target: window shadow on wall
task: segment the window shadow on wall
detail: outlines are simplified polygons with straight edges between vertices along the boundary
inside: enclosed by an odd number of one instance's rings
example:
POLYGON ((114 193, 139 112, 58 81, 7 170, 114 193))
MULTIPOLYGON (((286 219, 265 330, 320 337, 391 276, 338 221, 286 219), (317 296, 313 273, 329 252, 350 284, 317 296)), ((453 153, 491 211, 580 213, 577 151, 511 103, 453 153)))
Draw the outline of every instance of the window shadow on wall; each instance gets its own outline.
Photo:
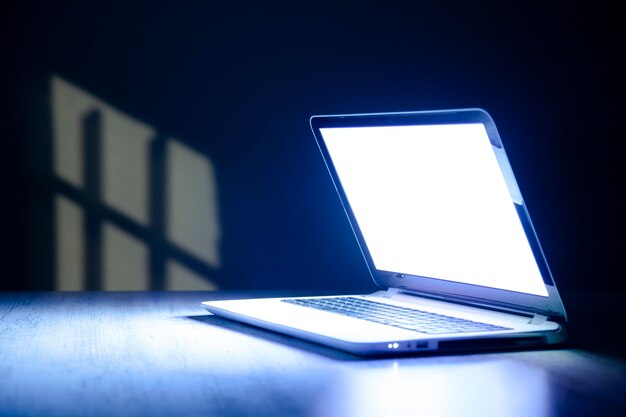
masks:
POLYGON ((216 174, 211 160, 182 141, 162 134, 155 128, 128 115, 61 77, 54 75, 46 81, 35 118, 39 127, 31 132, 29 158, 36 182, 30 219, 30 283, 35 289, 74 290, 209 290, 218 288, 221 263, 220 252, 221 231, 219 218, 216 174))

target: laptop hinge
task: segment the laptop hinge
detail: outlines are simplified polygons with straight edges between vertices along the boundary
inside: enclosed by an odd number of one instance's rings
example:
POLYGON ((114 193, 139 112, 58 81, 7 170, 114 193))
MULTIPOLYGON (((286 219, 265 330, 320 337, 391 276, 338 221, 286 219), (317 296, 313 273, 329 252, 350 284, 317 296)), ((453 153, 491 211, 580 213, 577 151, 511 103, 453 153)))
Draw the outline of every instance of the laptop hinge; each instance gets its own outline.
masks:
POLYGON ((401 292, 400 291, 398 288, 397 288, 395 288, 389 287, 386 292, 383 296, 386 298, 393 298, 393 296, 401 292))
POLYGON ((543 315, 537 314, 535 314, 528 323, 528 324, 539 325, 544 323, 547 321, 548 317, 543 315))

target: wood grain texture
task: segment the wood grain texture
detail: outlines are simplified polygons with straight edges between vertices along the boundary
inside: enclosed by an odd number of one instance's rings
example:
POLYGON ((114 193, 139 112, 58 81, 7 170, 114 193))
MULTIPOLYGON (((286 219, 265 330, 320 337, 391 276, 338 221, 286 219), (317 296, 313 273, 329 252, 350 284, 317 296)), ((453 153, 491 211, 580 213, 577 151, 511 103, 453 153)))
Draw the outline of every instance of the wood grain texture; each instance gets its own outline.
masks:
POLYGON ((0 416, 396 416, 412 415, 445 416, 469 415, 484 416, 524 416, 587 415, 600 412, 604 415, 623 415, 626 410, 626 361, 622 357, 596 349, 586 349, 583 343, 547 350, 365 359, 212 316, 199 305, 203 300, 258 295, 220 292, 45 292, 39 293, 0 293, 0 416))

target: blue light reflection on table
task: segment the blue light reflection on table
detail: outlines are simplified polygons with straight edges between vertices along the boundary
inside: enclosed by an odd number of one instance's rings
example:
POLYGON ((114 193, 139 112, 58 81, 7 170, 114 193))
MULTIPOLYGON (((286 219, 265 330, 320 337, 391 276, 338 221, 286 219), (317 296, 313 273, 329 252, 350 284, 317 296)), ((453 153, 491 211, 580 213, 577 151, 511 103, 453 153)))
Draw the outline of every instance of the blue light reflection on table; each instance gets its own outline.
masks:
POLYGON ((201 301, 226 294, 152 292, 140 293, 46 293, 0 294, 0 415, 45 416, 170 416, 174 415, 355 417, 386 416, 478 416, 482 417, 602 415, 626 416, 626 362, 620 357, 574 348, 365 359, 210 315, 200 305, 201 301))
POLYGON ((318 416, 395 416, 418 415, 437 417, 452 416, 497 416, 502 417, 529 416, 542 417, 551 415, 549 401, 550 395, 546 372, 538 368, 498 359, 491 361, 449 365, 436 363, 419 367, 407 366, 403 360, 391 361, 387 368, 362 369, 357 372, 346 372, 329 394, 328 399, 318 411, 318 416))

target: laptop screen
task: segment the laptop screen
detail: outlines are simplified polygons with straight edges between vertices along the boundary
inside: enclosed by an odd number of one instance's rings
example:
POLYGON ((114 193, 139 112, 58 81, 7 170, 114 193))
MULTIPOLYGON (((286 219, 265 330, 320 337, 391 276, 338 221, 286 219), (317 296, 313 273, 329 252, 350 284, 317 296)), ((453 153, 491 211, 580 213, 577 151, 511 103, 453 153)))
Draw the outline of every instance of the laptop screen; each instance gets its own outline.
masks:
POLYGON ((548 297, 544 281, 518 213, 522 202, 510 169, 502 171, 501 166, 508 163, 502 150, 492 144, 483 123, 456 123, 447 124, 352 127, 325 127, 319 129, 337 175, 376 269, 548 297))

